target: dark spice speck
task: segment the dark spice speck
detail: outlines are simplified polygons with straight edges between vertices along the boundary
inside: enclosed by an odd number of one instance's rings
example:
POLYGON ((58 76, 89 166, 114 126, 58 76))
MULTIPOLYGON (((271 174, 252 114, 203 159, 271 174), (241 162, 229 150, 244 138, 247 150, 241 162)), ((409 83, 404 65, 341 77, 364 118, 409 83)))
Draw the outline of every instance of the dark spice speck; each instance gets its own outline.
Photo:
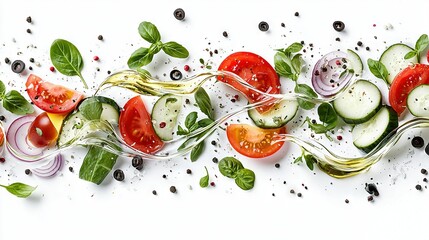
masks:
POLYGON ((26 20, 28 23, 32 23, 32 20, 31 16, 28 16, 26 19, 26 20))
POLYGON ((418 190, 421 191, 422 190, 422 186, 419 184, 418 183, 415 187, 417 191, 418 190))
POLYGON ((26 175, 30 175, 31 174, 31 170, 29 169, 25 169, 25 173, 26 175))
POLYGON ((171 194, 172 193, 176 193, 177 191, 177 190, 175 186, 171 186, 170 189, 171 194))

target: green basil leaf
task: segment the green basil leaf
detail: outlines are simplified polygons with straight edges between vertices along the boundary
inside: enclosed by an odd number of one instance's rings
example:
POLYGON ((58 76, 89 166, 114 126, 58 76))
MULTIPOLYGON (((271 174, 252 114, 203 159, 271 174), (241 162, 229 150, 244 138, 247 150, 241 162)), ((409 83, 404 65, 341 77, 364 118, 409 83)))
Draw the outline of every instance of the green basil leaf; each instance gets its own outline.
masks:
POLYGON ((204 59, 200 58, 199 61, 202 65, 206 65, 204 63, 204 59))
POLYGON ((19 115, 24 115, 29 114, 34 112, 34 108, 33 107, 19 92, 15 90, 10 90, 12 91, 7 92, 4 97, 3 100, 3 106, 4 108, 12 113, 19 115))
POLYGON ((417 55, 417 52, 415 51, 411 51, 407 53, 404 57, 404 59, 408 59, 412 58, 417 55))
POLYGON ((191 132, 192 132, 198 129, 199 128, 199 124, 196 122, 188 129, 190 133, 191 132))
MULTIPOLYGON (((317 96, 317 95, 311 87, 305 84, 296 84, 294 91, 297 93, 302 94, 309 98, 316 98, 317 96)), ((299 98, 298 101, 299 106, 304 109, 307 110, 309 110, 315 107, 315 104, 309 101, 299 98)))
POLYGON ((208 187, 209 183, 209 174, 207 169, 205 166, 206 175, 200 179, 200 183, 199 181, 200 187, 204 188, 208 187))
POLYGON ((159 52, 162 48, 162 42, 158 41, 160 42, 157 42, 153 44, 150 45, 152 46, 150 46, 148 51, 150 51, 148 52, 154 55, 159 52))
MULTIPOLYGON (((100 147, 96 146, 90 146, 88 152, 84 158, 82 165, 79 172, 79 178, 96 184, 101 184, 104 179, 109 174, 116 162, 118 155, 112 153, 107 151, 100 147)), ((116 146, 118 149, 120 148, 116 146)))
POLYGON ((321 103, 323 104, 319 105, 318 110, 319 120, 327 124, 329 124, 333 123, 337 121, 337 115, 331 104, 327 103, 321 103))
POLYGON ((303 162, 302 157, 301 155, 300 157, 296 158, 293 163, 295 164, 303 162))
POLYGON ((296 75, 299 75, 301 72, 302 65, 301 58, 302 54, 296 54, 292 59, 291 61, 292 65, 293 68, 296 75))
POLYGON ((85 100, 79 105, 79 110, 86 119, 91 120, 99 120, 101 116, 103 110, 102 103, 101 103, 95 98, 89 98, 85 100))
POLYGON ((177 135, 187 135, 189 132, 181 127, 179 124, 178 127, 177 135))
POLYGON ((0 81, 0 99, 3 99, 5 95, 6 91, 6 87, 2 81, 0 81))
POLYGON ((164 43, 162 46, 162 50, 167 54, 173 57, 178 58, 187 58, 189 55, 189 53, 187 49, 181 45, 176 42, 171 41, 171 42, 164 43))
POLYGON ((226 157, 222 159, 221 159, 218 164, 219 172, 220 170, 221 174, 229 178, 236 178, 237 174, 237 173, 239 170, 244 168, 241 162, 235 158, 233 157, 226 157))
POLYGON ((199 158, 202 153, 204 149, 204 141, 202 141, 194 147, 191 152, 190 157, 191 161, 194 162, 199 158))
POLYGON ((181 144, 177 150, 179 151, 183 149, 187 146, 189 142, 194 141, 194 138, 190 138, 188 139, 184 142, 181 144))
POLYGON ((416 43, 415 48, 417 53, 419 53, 426 49, 426 47, 427 47, 429 43, 429 39, 427 34, 424 34, 420 36, 416 43))
POLYGON ((57 70, 61 73, 67 76, 79 76, 86 89, 87 85, 81 74, 84 65, 82 57, 77 47, 70 42, 66 40, 60 39, 56 39, 52 44, 50 48, 50 56, 52 63, 57 70))
POLYGON ((313 171, 314 169, 314 163, 316 163, 316 162, 315 158, 311 155, 307 154, 309 155, 304 155, 304 158, 306 162, 307 167, 311 170, 313 171))
POLYGON ((161 40, 161 37, 159 32, 156 26, 153 24, 145 21, 141 23, 140 24, 138 28, 139 33, 142 38, 151 43, 155 43, 161 40))
POLYGON ((241 169, 239 170, 238 170, 236 175, 235 182, 241 189, 245 190, 249 190, 253 188, 254 187, 255 179, 255 175, 253 171, 248 169, 241 169))
POLYGON ((186 128, 190 129, 195 123, 197 119, 198 115, 197 116, 197 112, 192 112, 188 114, 185 120, 185 124, 186 128))
POLYGON ((296 53, 300 51, 301 51, 301 50, 303 47, 304 46, 300 43, 297 42, 293 43, 284 50, 286 52, 292 53, 296 53))
POLYGON ((3 185, 0 185, 0 187, 1 187, 5 188, 8 192, 20 198, 25 198, 29 197, 32 193, 37 187, 33 187, 23 183, 17 182, 16 183, 12 183, 12 184, 7 186, 3 185))
POLYGON ((274 64, 276 72, 281 76, 286 77, 292 79, 293 75, 292 69, 290 65, 289 64, 285 62, 286 55, 285 54, 281 52, 277 52, 274 57, 274 64))
POLYGON ((195 100, 201 111, 211 119, 214 120, 214 112, 212 108, 211 101, 209 96, 203 87, 199 87, 197 91, 195 92, 194 96, 195 100))
POLYGON ((144 69, 140 68, 136 68, 135 70, 137 70, 140 74, 141 75, 144 77, 151 77, 151 76, 150 72, 144 69))
POLYGON ((312 123, 311 119, 308 117, 307 116, 306 121, 311 129, 317 134, 326 133, 328 130, 325 125, 320 124, 316 123, 312 123))
POLYGON ((150 53, 148 48, 144 48, 142 47, 133 52, 130 57, 127 63, 129 67, 133 69, 140 68, 140 67, 148 65, 152 60, 153 58, 153 54, 150 53))
POLYGON ((379 61, 374 60, 369 58, 367 62, 369 68, 372 74, 376 77, 382 79, 387 82, 388 74, 389 74, 385 66, 379 61))
POLYGON ((205 127, 211 124, 212 122, 213 124, 213 120, 212 120, 208 118, 204 118, 206 119, 202 119, 198 121, 198 122, 199 127, 205 127))

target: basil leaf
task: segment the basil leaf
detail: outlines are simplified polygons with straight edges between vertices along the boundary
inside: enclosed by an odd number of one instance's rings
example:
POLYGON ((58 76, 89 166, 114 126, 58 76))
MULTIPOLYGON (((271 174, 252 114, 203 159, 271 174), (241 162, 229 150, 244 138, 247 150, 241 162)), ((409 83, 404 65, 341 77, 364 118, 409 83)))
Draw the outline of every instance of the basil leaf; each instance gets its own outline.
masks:
POLYGON ((188 114, 185 120, 185 126, 189 129, 194 125, 196 121, 198 116, 197 113, 198 112, 192 112, 188 114))
POLYGON ((253 171, 248 169, 241 169, 239 170, 238 170, 236 175, 235 182, 241 189, 245 190, 249 190, 253 188, 254 186, 255 179, 255 175, 253 171))
POLYGON ((300 51, 301 51, 301 50, 303 47, 304 46, 300 43, 294 42, 296 43, 293 43, 283 51, 290 53, 296 53, 300 51))
POLYGON ((291 79, 293 78, 293 74, 291 66, 289 66, 289 64, 285 62, 286 55, 282 52, 277 52, 274 57, 274 64, 276 72, 281 76, 286 77, 291 79))
POLYGON ((159 52, 162 48, 162 42, 159 41, 155 43, 150 45, 148 52, 149 50, 149 53, 153 54, 153 55, 159 52))
POLYGON ((301 156, 297 158, 296 158, 293 163, 295 164, 300 163, 303 161, 302 158, 302 156, 301 156))
POLYGON ((208 187, 209 183, 209 174, 207 169, 205 166, 206 175, 200 179, 200 183, 199 181, 200 187, 204 188, 208 187))
POLYGON ((190 154, 190 158, 192 162, 194 162, 199 158, 202 153, 204 149, 204 141, 201 141, 200 143, 195 146, 192 150, 190 154))
POLYGON ((427 34, 424 34, 420 36, 415 45, 415 49, 417 53, 419 53, 426 49, 426 47, 427 47, 429 43, 429 39, 427 34))
POLYGON ((0 187, 1 187, 5 188, 8 192, 20 198, 25 198, 29 197, 32 193, 37 187, 33 187, 23 183, 17 182, 16 183, 12 183, 12 184, 7 186, 3 185, 0 185, 0 187))
POLYGON ((223 175, 229 178, 236 178, 237 174, 237 173, 239 170, 244 168, 241 162, 235 158, 233 157, 226 157, 219 161, 218 166, 219 170, 221 173, 223 175))
POLYGON ((162 46, 162 50, 167 54, 173 57, 178 58, 187 58, 189 55, 189 53, 187 49, 178 43, 176 42, 171 41, 171 42, 164 43, 162 46))
POLYGON ((329 124, 333 123, 337 121, 337 115, 335 111, 332 106, 328 103, 322 103, 318 108, 318 110, 319 120, 327 124, 329 124))
POLYGON ((408 59, 412 58, 417 55, 417 52, 415 51, 411 51, 407 53, 404 57, 404 59, 408 59))
POLYGON ((294 69, 295 73, 295 74, 299 75, 301 72, 302 65, 301 58, 302 54, 296 54, 292 59, 291 61, 293 69, 294 69))
POLYGON ((102 103, 101 103, 95 98, 88 98, 81 103, 79 107, 79 110, 86 119, 91 120, 99 120, 101 116, 103 110, 102 103))
MULTIPOLYGON (((118 157, 118 155, 112 153, 107 151, 100 147, 96 146, 90 146, 88 152, 84 158, 82 165, 79 172, 79 178, 96 184, 100 185, 105 178, 110 172, 115 164, 118 157)), ((120 148, 116 146, 118 149, 120 148)))
POLYGON ((82 57, 79 51, 75 45, 66 40, 60 39, 56 39, 52 44, 50 48, 50 56, 52 63, 57 70, 61 73, 67 76, 79 76, 85 88, 89 88, 86 83, 81 74, 84 65, 82 57))
POLYGON ((201 127, 205 127, 211 124, 212 122, 213 124, 213 120, 212 120, 208 118, 204 118, 206 119, 202 119, 198 121, 198 126, 201 127))
POLYGON ((0 81, 0 99, 3 99, 5 95, 6 91, 6 87, 2 81, 0 81))
POLYGON ((136 50, 136 51, 132 53, 127 63, 129 67, 133 69, 148 65, 152 60, 153 58, 153 54, 149 52, 149 49, 143 47, 136 50))
POLYGON ((201 111, 211 119, 214 120, 214 111, 213 111, 210 98, 206 91, 201 87, 200 86, 196 92, 195 92, 194 96, 195 100, 201 111))
MULTIPOLYGON (((317 95, 311 87, 305 84, 296 84, 295 89, 294 88, 295 93, 303 94, 309 98, 316 98, 317 96, 317 95)), ((298 98, 298 103, 300 107, 306 110, 309 110, 315 107, 315 104, 309 101, 303 100, 305 99, 298 98)))
POLYGON ((325 133, 328 131, 329 131, 324 125, 316 123, 312 123, 310 119, 308 117, 307 122, 309 126, 316 134, 320 134, 325 133))
POLYGON ((379 61, 369 58, 367 62, 369 68, 372 74, 376 77, 382 79, 387 82, 387 79, 389 74, 384 64, 379 61))
POLYGON ((177 150, 179 151, 185 148, 189 142, 194 140, 194 138, 190 138, 188 139, 180 145, 178 149, 177 150))
POLYGON ((19 115, 24 115, 35 112, 33 107, 19 92, 15 90, 11 90, 4 95, 3 102, 3 106, 4 108, 12 113, 19 115))
POLYGON ((140 24, 138 28, 139 33, 142 38, 151 43, 155 43, 161 40, 161 37, 159 32, 156 26, 153 24, 145 21, 141 23, 140 24))
POLYGON ((181 127, 179 124, 178 127, 177 135, 187 135, 189 132, 181 127))
POLYGON ((314 163, 316 163, 315 158, 311 155, 307 154, 309 155, 304 155, 304 157, 306 164, 309 169, 313 171, 314 169, 314 163))
POLYGON ((198 129, 199 128, 199 124, 196 122, 187 130, 190 132, 192 132, 198 129))

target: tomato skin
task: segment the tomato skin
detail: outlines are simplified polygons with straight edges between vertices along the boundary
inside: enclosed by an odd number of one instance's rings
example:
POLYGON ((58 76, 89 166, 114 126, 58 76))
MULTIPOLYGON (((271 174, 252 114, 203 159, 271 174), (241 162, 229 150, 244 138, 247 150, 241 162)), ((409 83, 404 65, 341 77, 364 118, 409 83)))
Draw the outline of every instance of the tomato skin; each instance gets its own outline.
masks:
POLYGON ((58 137, 58 132, 54 125, 52 123, 47 113, 43 112, 43 113, 39 114, 31 124, 28 130, 27 138, 30 143, 35 147, 45 147, 50 145, 56 141, 58 137))
POLYGON ((74 110, 79 102, 83 99, 83 94, 60 85, 57 85, 43 80, 39 77, 33 74, 30 74, 27 80, 26 85, 26 90, 31 100, 36 106, 45 111, 49 113, 56 113, 63 114, 68 113, 74 110))
POLYGON ((405 110, 406 106, 406 101, 409 94, 414 88, 420 85, 425 84, 429 84, 429 65, 421 64, 415 64, 414 66, 410 66, 406 68, 397 75, 393 81, 390 87, 389 94, 389 101, 392 107, 399 115, 405 110))
POLYGON ((252 125, 244 124, 232 124, 227 127, 227 135, 229 142, 234 149, 241 154, 248 157, 255 158, 261 158, 269 156, 273 154, 279 150, 283 146, 284 142, 283 141, 271 144, 272 139, 275 134, 286 134, 286 128, 284 127, 276 129, 262 129, 252 125), (258 145, 255 147, 253 146, 258 145))
MULTIPOLYGON (((230 55, 222 61, 218 69, 235 73, 257 89, 272 94, 276 94, 280 93, 280 82, 279 77, 275 70, 265 59, 258 55, 250 52, 237 52, 230 55)), ((262 98, 264 96, 239 84, 235 79, 219 76, 217 79, 230 85, 244 94, 251 103, 259 102, 262 98)), ((268 104, 257 108, 260 113, 265 112, 271 108, 272 104, 268 104)))
POLYGON ((156 152, 162 148, 164 144, 163 142, 156 134, 152 124, 151 118, 145 106, 143 101, 139 95, 130 99, 125 105, 120 115, 119 122, 119 126, 120 132, 125 142, 130 146, 134 148, 143 152, 151 154, 156 152))

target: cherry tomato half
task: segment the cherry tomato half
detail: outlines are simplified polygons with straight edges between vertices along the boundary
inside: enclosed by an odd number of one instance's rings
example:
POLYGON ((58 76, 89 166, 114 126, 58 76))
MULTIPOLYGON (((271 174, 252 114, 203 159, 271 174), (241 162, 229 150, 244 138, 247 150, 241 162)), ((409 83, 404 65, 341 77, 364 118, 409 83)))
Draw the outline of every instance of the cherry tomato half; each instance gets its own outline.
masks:
POLYGON ((45 147, 50 145, 56 141, 58 137, 58 132, 57 130, 51 121, 47 113, 43 112, 44 113, 39 114, 31 124, 28 130, 28 132, 27 137, 29 142, 35 147, 45 147))

